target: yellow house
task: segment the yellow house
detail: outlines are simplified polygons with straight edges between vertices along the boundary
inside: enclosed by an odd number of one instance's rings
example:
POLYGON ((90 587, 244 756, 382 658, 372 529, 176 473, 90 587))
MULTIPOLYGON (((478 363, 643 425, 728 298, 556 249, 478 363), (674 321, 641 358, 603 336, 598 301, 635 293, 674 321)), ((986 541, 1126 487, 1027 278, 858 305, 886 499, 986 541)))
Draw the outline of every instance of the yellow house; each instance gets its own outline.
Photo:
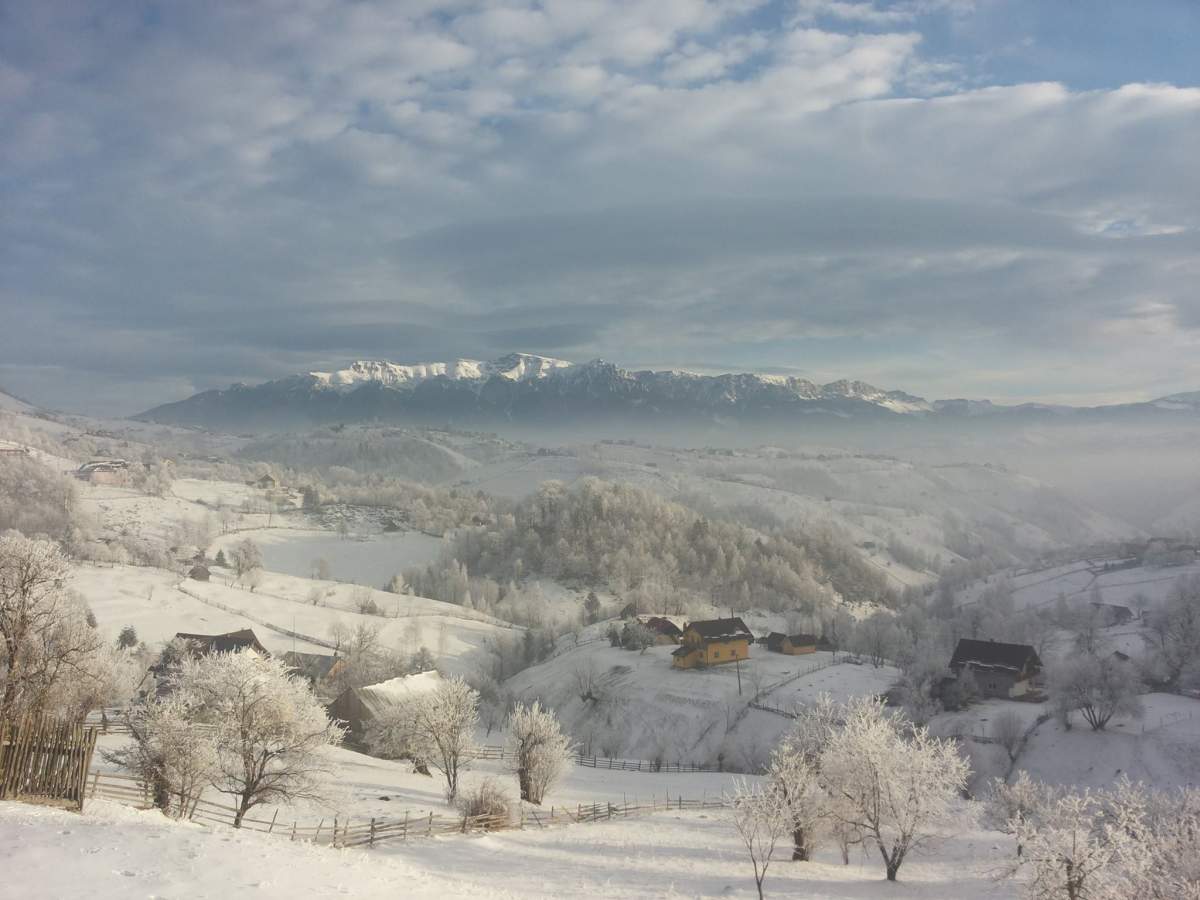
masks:
POLYGON ((729 663, 749 658, 749 645, 753 639, 749 630, 739 617, 690 623, 685 626, 680 647, 673 652, 673 668, 694 668, 729 663))

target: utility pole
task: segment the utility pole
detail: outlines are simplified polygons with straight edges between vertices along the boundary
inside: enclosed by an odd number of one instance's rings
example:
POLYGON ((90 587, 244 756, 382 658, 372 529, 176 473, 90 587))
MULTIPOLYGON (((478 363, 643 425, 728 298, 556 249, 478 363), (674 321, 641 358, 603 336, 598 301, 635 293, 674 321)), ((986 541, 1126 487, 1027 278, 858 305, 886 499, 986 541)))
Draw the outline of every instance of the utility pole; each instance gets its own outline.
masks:
POLYGON ((742 694, 742 687, 740 673, 740 658, 735 659, 735 667, 737 672, 738 684, 738 691, 740 697, 742 694))

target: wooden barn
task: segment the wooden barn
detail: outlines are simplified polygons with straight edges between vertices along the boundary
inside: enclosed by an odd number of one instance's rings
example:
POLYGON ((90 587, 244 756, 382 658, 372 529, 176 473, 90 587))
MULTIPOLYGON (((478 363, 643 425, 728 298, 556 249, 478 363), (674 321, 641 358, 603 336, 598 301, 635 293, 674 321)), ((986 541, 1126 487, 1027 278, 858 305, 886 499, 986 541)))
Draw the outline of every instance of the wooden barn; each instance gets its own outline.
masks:
POLYGON ((754 637, 740 617, 734 617, 689 623, 685 626, 680 647, 672 653, 674 668, 698 668, 734 662, 749 658, 749 646, 754 637))
POLYGON ((1025 644, 1015 644, 986 640, 960 639, 950 662, 950 669, 958 676, 966 669, 971 672, 983 696, 1013 699, 1022 697, 1035 689, 1042 670, 1041 661, 1033 647, 1025 644))
POLYGON ((788 655, 802 655, 816 652, 819 639, 816 635, 801 633, 789 635, 778 632, 773 632, 766 637, 766 647, 768 651, 788 655))
POLYGON ((287 651, 280 659, 297 675, 306 679, 315 693, 331 696, 330 686, 335 678, 345 669, 346 664, 344 658, 334 655, 287 651))
POLYGON ((89 483, 122 486, 128 485, 129 479, 129 463, 123 459, 91 460, 81 465, 75 473, 76 478, 89 483))
POLYGON ((347 729, 347 744, 362 747, 367 733, 375 722, 411 697, 438 689, 445 682, 437 671, 430 671, 413 675, 400 677, 374 685, 345 689, 326 707, 329 717, 345 725, 347 729))
POLYGON ((683 635, 683 630, 668 618, 660 616, 650 616, 639 620, 643 625, 655 633, 655 645, 675 645, 681 642, 683 635))

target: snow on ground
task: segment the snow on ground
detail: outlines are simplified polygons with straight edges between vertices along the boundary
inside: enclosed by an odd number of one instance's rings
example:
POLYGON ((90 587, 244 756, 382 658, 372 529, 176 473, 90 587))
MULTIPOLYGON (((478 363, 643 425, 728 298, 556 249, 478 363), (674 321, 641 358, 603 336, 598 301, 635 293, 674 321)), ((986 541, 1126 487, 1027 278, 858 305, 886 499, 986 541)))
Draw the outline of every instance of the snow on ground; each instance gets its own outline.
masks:
POLYGON ((330 649, 272 630, 269 626, 326 641, 336 622, 352 628, 362 622, 380 627, 384 645, 411 651, 425 645, 450 672, 460 673, 472 668, 474 654, 495 635, 513 633, 513 627, 471 610, 425 598, 370 591, 386 616, 366 616, 355 611, 351 585, 314 581, 265 572, 261 584, 254 592, 224 583, 230 574, 214 567, 212 582, 191 581, 166 570, 143 567, 82 565, 73 570, 72 585, 91 606, 102 634, 114 639, 124 625, 133 625, 140 639, 151 645, 171 639, 177 632, 218 633, 251 627, 267 649, 276 654, 291 650, 328 653, 330 649), (321 606, 313 606, 308 598, 315 587, 320 593, 321 606))
POLYGON ((957 596, 960 604, 975 602, 981 593, 1000 579, 1007 578, 1013 589, 1013 598, 1017 609, 1045 606, 1055 602, 1060 595, 1071 601, 1091 601, 1093 589, 1099 588, 1102 602, 1129 606, 1136 611, 1135 598, 1140 593, 1150 599, 1149 609, 1161 604, 1179 577, 1200 575, 1200 562, 1182 566, 1162 567, 1141 566, 1132 568, 1104 570, 1104 565, 1115 560, 1087 559, 1071 563, 1034 571, 1016 573, 1002 572, 968 586, 957 596))
POLYGON ((264 500, 264 492, 260 489, 243 483, 189 478, 179 478, 172 481, 171 490, 175 496, 193 503, 199 503, 216 508, 222 507, 239 508, 247 501, 254 502, 264 500))
POLYGON ((436 561, 443 546, 442 539, 418 532, 374 534, 343 538, 327 530, 293 528, 285 529, 248 529, 218 538, 209 549, 210 556, 247 538, 257 544, 262 552, 264 568, 275 572, 304 577, 310 574, 317 559, 324 559, 329 565, 331 577, 335 580, 382 586, 406 567, 436 561))
MULTIPOLYGON (((242 615, 213 607, 179 590, 180 576, 167 570, 145 567, 80 565, 73 570, 70 585, 81 594, 96 616, 98 630, 107 640, 114 640, 125 625, 132 625, 141 641, 152 647, 173 638, 176 633, 222 633, 251 627, 265 647, 274 654, 293 649, 293 639, 266 628, 242 615)), ((297 640, 294 648, 303 652, 328 653, 326 648, 297 640)))
MULTIPOLYGON (((331 771, 328 802, 279 807, 279 822, 315 825, 319 819, 361 820, 373 817, 402 819, 406 811, 416 817, 432 812, 439 816, 454 815, 444 797, 445 781, 437 771, 428 776, 414 772, 410 762, 380 759, 342 747, 325 750, 331 771)), ((644 801, 672 799, 704 800, 720 797, 730 791, 735 774, 714 772, 664 773, 612 770, 572 764, 567 767, 561 780, 545 794, 544 810, 597 803, 634 804, 644 801)), ((461 774, 460 781, 464 793, 484 780, 494 780, 512 798, 519 796, 510 761, 491 759, 474 760, 461 774)), ((105 735, 100 738, 93 768, 108 772, 121 771, 103 758, 102 751, 117 749, 129 740, 125 735, 105 735)), ((479 735, 479 742, 486 745, 505 745, 505 736, 498 731, 479 735)), ((206 800, 228 806, 229 799, 209 788, 204 795, 206 800)), ((270 819, 275 807, 258 807, 252 817, 270 819)))
POLYGON ((79 504, 82 511, 95 519, 105 532, 114 535, 127 535, 143 540, 149 540, 168 546, 173 540, 178 524, 182 522, 205 522, 212 513, 202 507, 181 498, 171 496, 163 497, 151 496, 136 490, 109 485, 81 485, 79 504))
MULTIPOLYGON (((646 759, 662 756, 665 761, 710 764, 724 752, 732 765, 746 765, 771 746, 790 723, 789 718, 747 709, 746 705, 755 694, 786 678, 811 669, 830 659, 827 653, 793 656, 771 653, 755 644, 750 659, 740 664, 741 692, 738 667, 726 665, 703 669, 680 670, 671 668, 673 645, 650 647, 643 653, 613 648, 602 637, 568 648, 551 659, 515 675, 506 685, 518 697, 539 697, 556 709, 573 735, 585 743, 585 751, 646 759), (578 682, 581 673, 593 673, 598 701, 581 700, 578 682), (749 751, 751 758, 739 759, 742 751, 749 751)), ((842 698, 885 690, 895 680, 896 671, 841 663, 806 676, 772 693, 764 702, 784 708, 827 691, 842 698)))
POLYGON ((1073 718, 1074 727, 1068 732, 1056 721, 1051 720, 1037 727, 1015 767, 1028 771, 1032 777, 1049 783, 1107 788, 1121 775, 1162 788, 1200 785, 1200 701, 1173 695, 1155 693, 1142 696, 1144 715, 1141 719, 1114 718, 1104 731, 1093 732, 1077 713, 1073 718))
MULTIPOLYGON (((417 897, 559 898, 573 896, 620 898, 755 896, 752 872, 732 829, 717 812, 660 813, 644 818, 473 836, 452 836, 368 850, 335 850, 268 835, 170 822, 155 812, 138 812, 103 801, 92 801, 84 814, 6 802, 0 804, 0 896, 33 900, 78 896, 84 884, 91 900, 124 900, 129 897, 274 898, 353 896, 365 900, 417 897)), ((941 900, 1013 900, 1016 885, 992 877, 1008 860, 1009 840, 995 833, 965 827, 948 833, 931 853, 906 860, 897 883, 886 883, 877 856, 857 853, 845 867, 826 849, 813 863, 795 864, 782 857, 773 863, 765 885, 769 894, 831 900, 867 900, 878 897, 941 900)))

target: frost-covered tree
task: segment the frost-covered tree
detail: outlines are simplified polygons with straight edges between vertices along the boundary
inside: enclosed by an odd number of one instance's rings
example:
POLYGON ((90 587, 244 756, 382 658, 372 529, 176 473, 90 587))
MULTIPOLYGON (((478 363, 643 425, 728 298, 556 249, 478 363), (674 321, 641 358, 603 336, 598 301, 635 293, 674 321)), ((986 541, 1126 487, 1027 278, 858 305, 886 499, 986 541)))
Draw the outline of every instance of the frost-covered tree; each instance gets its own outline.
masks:
POLYGON ((735 781, 733 792, 728 803, 728 815, 752 864, 757 891, 760 900, 764 897, 763 885, 778 842, 788 834, 791 824, 786 801, 770 783, 753 785, 742 779, 735 781))
POLYGON ((1023 850, 1019 864, 1030 872, 1023 889, 1026 896, 1034 900, 1123 900, 1139 895, 1137 889, 1152 861, 1148 840, 1145 794, 1126 783, 1109 792, 1068 792, 1052 797, 1031 815, 1013 823, 1012 827, 1023 850))
POLYGON ((844 705, 840 724, 833 731, 819 759, 820 779, 836 802, 833 813, 860 830, 875 844, 884 862, 888 880, 894 880, 908 853, 931 841, 933 828, 953 817, 955 803, 966 784, 969 768, 952 741, 934 739, 924 727, 911 727, 904 717, 888 714, 881 701, 862 699, 844 705))
POLYGON ((654 645, 657 637, 656 633, 644 624, 635 621, 626 624, 623 628, 621 635, 621 644, 625 649, 636 650, 644 653, 647 648, 654 645))
POLYGON ((1024 735, 1025 727, 1022 718, 1014 710, 1004 710, 997 714, 991 723, 991 734, 996 743, 1003 747, 1011 762, 1015 761, 1017 753, 1024 735))
POLYGON ((990 788, 987 807, 991 824, 999 830, 1018 836, 1016 853, 1019 858, 1024 851, 1020 842, 1020 832, 1026 823, 1032 819, 1041 808, 1055 797, 1057 792, 1052 787, 1033 781, 1026 771, 1021 771, 1011 783, 1001 779, 993 779, 990 788))
POLYGON ((446 782, 447 801, 453 802, 458 791, 460 773, 470 766, 476 746, 474 735, 479 718, 478 708, 479 694, 460 678, 455 678, 440 685, 433 691, 412 694, 381 716, 370 742, 374 751, 390 757, 412 759, 418 769, 433 768, 442 774, 446 782))
POLYGON ((1173 686, 1186 682, 1200 687, 1200 576, 1183 576, 1175 582, 1162 609, 1147 616, 1156 656, 1163 668, 1163 679, 1173 686))
POLYGON ((820 827, 828 815, 829 799, 818 777, 816 757, 805 751, 805 739, 794 732, 784 738, 772 753, 766 772, 767 780, 780 798, 789 823, 793 843, 792 860, 807 861, 818 844, 820 827))
POLYGON ((32 540, 12 531, 0 535, 0 723, 13 720, 24 714, 44 712, 56 707, 55 691, 76 690, 79 681, 96 682, 95 657, 103 642, 88 622, 88 611, 81 598, 64 587, 70 570, 67 559, 52 541, 32 540))
POLYGON ((231 549, 227 557, 237 579, 241 580, 250 572, 255 569, 262 569, 263 561, 260 548, 251 539, 247 538, 236 543, 231 549))
POLYGON ((545 792, 561 777, 562 773, 571 763, 572 748, 570 739, 562 733, 560 724, 552 711, 542 707, 539 701, 534 701, 531 705, 517 704, 510 714, 508 748, 512 756, 514 769, 517 776, 521 799, 536 804, 541 804, 545 792))
POLYGON ((199 722, 194 699, 185 691, 175 691, 166 697, 152 701, 136 709, 128 718, 132 741, 118 750, 105 753, 106 758, 132 771, 150 787, 155 806, 175 818, 187 818, 202 790, 218 775, 218 753, 212 728, 199 722))
POLYGON ((1102 730, 1115 715, 1141 716, 1142 708, 1139 696, 1142 687, 1139 677, 1131 665, 1112 656, 1083 656, 1066 661, 1050 674, 1050 692, 1052 703, 1068 717, 1071 711, 1078 710, 1093 730, 1102 730))
POLYGON ((218 749, 217 773, 212 786, 233 798, 236 805, 234 824, 238 828, 249 809, 264 803, 320 799, 324 794, 328 767, 323 748, 340 743, 344 730, 330 720, 324 708, 303 679, 294 676, 281 660, 243 652, 183 659, 177 680, 177 691, 191 703, 199 719, 212 726, 213 740, 218 749))

